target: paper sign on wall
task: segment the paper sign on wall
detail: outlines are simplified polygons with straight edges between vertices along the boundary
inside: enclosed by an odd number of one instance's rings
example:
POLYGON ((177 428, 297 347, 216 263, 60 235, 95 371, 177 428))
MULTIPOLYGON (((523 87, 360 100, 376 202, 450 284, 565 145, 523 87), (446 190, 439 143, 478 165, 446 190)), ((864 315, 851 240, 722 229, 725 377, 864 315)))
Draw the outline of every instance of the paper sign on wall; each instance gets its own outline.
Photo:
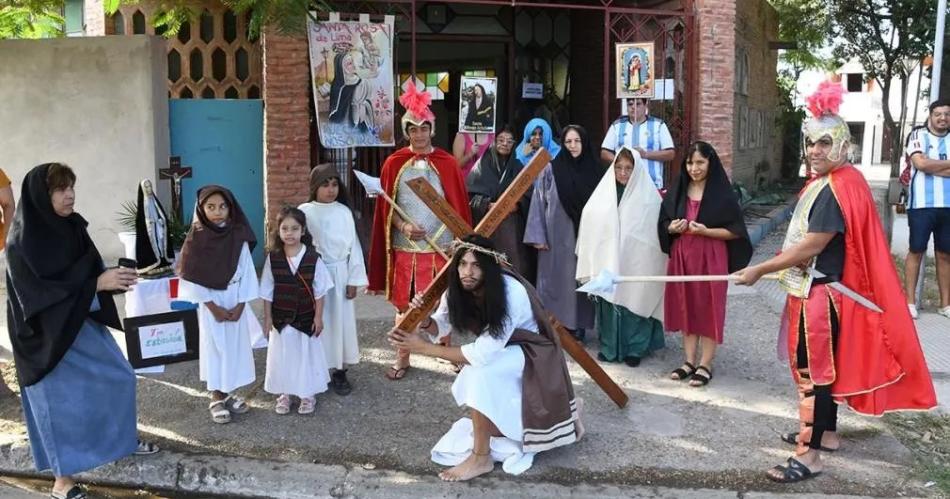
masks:
POLYGON ((543 83, 535 83, 523 82, 523 88, 522 97, 526 99, 543 99, 543 83))

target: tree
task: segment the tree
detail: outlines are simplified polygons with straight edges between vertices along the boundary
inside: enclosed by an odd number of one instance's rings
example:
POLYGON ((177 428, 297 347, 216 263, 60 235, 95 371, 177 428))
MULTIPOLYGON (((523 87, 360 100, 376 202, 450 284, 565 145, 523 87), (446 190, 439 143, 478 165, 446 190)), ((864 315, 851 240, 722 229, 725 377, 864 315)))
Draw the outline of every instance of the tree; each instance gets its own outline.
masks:
POLYGON ((936 2, 932 0, 835 0, 830 2, 835 54, 845 60, 857 60, 862 65, 868 80, 873 81, 881 88, 884 124, 890 133, 890 159, 892 177, 898 175, 902 138, 902 126, 906 117, 906 101, 910 74, 918 63, 932 51, 936 18, 936 2), (893 116, 890 106, 891 91, 895 81, 900 85, 901 109, 898 119, 893 116))
POLYGON ((3 5, 0 9, 0 39, 19 38, 46 38, 62 36, 65 22, 62 16, 63 0, 5 0, 3 5))

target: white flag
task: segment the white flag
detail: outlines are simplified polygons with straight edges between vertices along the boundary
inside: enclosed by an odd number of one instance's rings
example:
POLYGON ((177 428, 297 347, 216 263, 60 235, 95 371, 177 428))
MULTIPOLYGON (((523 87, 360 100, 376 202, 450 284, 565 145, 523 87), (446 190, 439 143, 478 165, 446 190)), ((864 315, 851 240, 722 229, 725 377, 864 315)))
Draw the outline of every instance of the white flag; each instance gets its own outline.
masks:
POLYGON ((357 170, 353 170, 354 173, 366 192, 370 196, 375 196, 384 192, 381 185, 379 177, 374 177, 357 170))

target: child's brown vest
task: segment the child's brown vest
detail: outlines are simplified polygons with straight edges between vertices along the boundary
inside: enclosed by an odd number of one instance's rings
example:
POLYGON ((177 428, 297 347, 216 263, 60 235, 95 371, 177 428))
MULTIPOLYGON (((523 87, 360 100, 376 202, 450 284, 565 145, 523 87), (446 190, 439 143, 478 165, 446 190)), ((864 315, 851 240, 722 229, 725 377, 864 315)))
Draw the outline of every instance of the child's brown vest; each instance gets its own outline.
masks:
POLYGON ((292 273, 287 259, 284 255, 283 251, 273 252, 269 255, 274 282, 274 292, 272 306, 272 318, 274 326, 279 333, 284 326, 289 325, 309 336, 313 334, 312 330, 315 312, 315 300, 313 294, 312 284, 314 279, 316 264, 320 256, 313 248, 308 246, 296 273, 292 273))

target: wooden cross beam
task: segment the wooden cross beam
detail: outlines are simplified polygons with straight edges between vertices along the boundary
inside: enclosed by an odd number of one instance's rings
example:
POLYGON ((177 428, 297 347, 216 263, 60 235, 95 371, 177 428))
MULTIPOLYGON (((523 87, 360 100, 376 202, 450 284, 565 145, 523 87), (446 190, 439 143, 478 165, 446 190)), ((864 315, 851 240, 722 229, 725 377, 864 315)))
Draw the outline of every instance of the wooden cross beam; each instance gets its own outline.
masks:
MULTIPOLYGON (((550 160, 549 154, 542 149, 518 176, 477 226, 474 230, 462 219, 455 212, 445 199, 423 178, 412 179, 407 184, 457 238, 473 233, 488 237, 515 208, 517 203, 531 185, 534 179, 550 160)), ((569 333, 565 327, 549 312, 545 311, 550 322, 558 333, 562 347, 590 376, 607 395, 621 408, 626 406, 629 398, 601 367, 569 333)), ((411 322, 407 320, 416 310, 410 310, 406 318, 397 327, 403 330, 413 330, 424 317, 430 313, 435 303, 445 290, 447 281, 447 273, 453 270, 448 263, 441 270, 435 280, 422 296, 428 310, 418 310, 418 320, 411 322)))

